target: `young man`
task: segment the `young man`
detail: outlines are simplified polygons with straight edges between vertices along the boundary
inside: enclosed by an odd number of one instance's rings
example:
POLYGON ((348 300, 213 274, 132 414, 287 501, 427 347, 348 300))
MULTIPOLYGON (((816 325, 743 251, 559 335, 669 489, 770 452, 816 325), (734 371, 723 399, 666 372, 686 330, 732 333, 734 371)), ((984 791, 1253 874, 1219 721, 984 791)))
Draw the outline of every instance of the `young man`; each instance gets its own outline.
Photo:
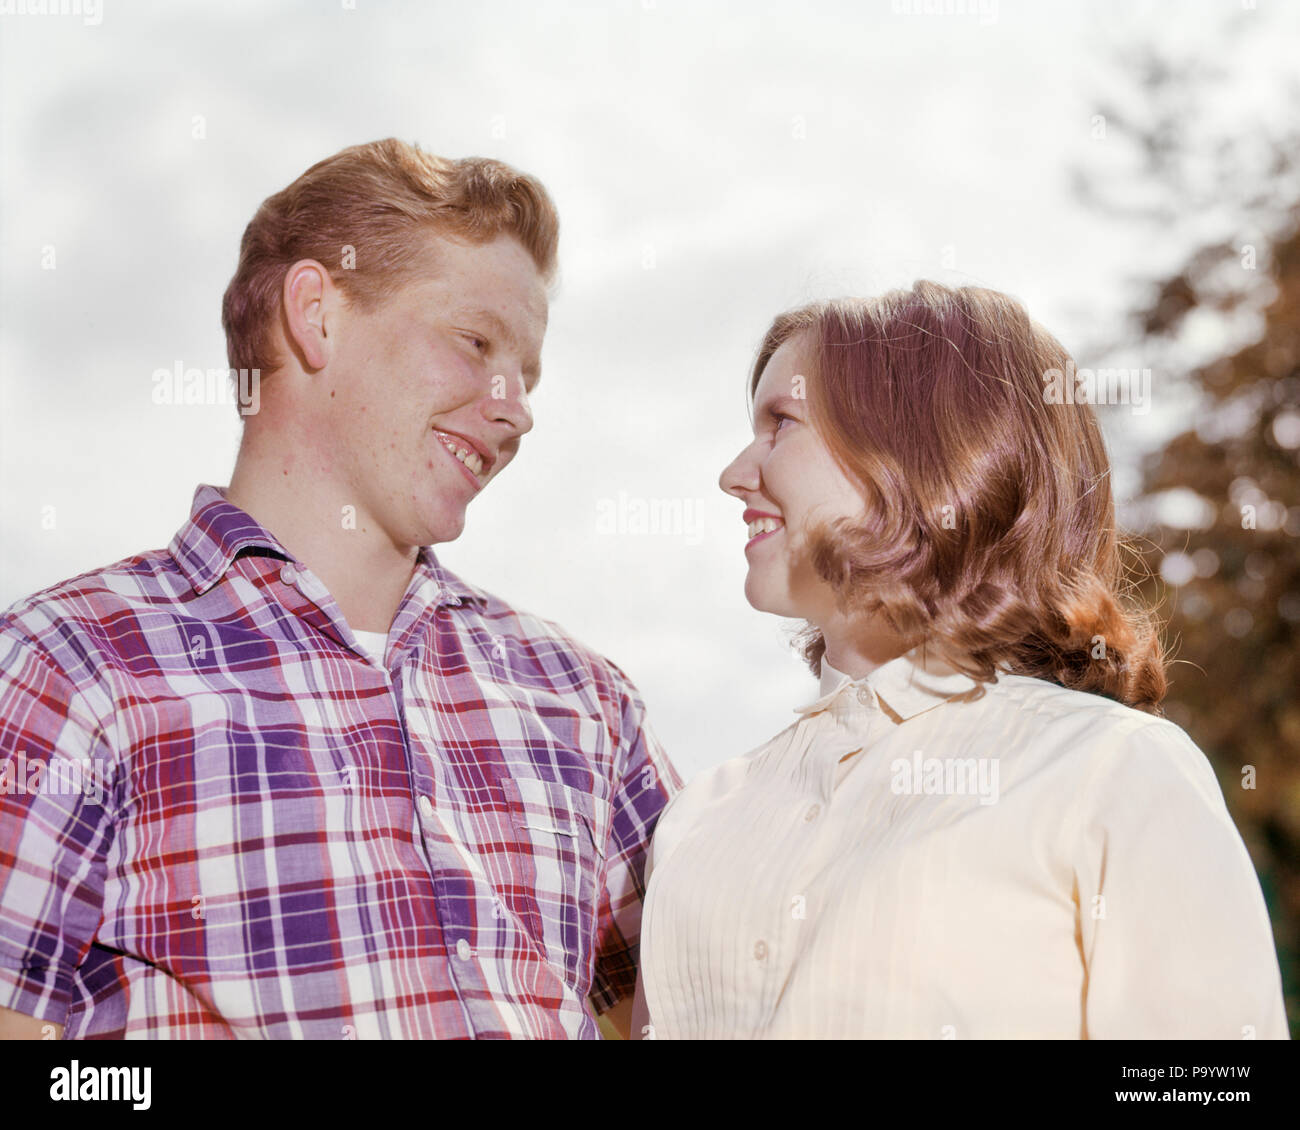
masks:
POLYGON ((640 695, 620 670, 549 623, 515 609, 445 570, 427 546, 459 537, 470 501, 513 460, 531 420, 559 224, 542 184, 490 159, 447 161, 392 139, 342 150, 263 203, 247 230, 222 310, 232 368, 264 373, 229 487, 199 486, 189 520, 168 546, 71 579, 16 604, 0 618, 0 753, 21 759, 0 789, 0 1031, 80 1037, 596 1037, 602 1010, 625 1032, 635 980, 645 853, 659 812, 681 783, 649 729, 640 695))

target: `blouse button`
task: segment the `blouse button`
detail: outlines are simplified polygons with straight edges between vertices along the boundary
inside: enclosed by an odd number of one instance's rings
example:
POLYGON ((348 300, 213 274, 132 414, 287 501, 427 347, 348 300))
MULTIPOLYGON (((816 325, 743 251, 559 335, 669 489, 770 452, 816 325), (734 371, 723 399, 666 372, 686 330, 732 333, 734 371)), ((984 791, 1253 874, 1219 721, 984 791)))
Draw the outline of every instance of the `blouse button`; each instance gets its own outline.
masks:
POLYGON ((464 962, 470 959, 472 951, 468 942, 464 937, 457 941, 456 948, 457 957, 464 962))
POLYGON ((296 570, 290 565, 286 565, 280 570, 279 577, 283 584, 291 586, 295 584, 297 580, 296 570))
POLYGON ((432 803, 429 797, 425 795, 421 795, 418 802, 418 805, 421 815, 427 818, 432 818, 434 812, 432 803))
POLYGON ((857 699, 863 706, 871 705, 873 700, 873 693, 869 688, 864 686, 857 689, 857 699))
POLYGON ((821 808, 820 804, 814 804, 806 810, 804 817, 805 822, 811 822, 817 819, 820 814, 821 808))
POLYGON ((755 943, 753 951, 755 959, 759 961, 763 961, 767 955, 767 944, 761 939, 755 943))

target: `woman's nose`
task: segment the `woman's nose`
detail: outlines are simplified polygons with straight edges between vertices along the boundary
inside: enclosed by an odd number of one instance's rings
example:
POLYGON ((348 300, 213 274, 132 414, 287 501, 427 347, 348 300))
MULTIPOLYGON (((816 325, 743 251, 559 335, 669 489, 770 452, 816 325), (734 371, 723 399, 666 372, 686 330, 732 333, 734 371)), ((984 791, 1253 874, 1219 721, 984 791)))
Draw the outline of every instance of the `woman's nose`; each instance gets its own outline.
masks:
POLYGON ((729 464, 724 468, 718 480, 720 489, 725 493, 740 498, 744 492, 757 490, 758 485, 757 464, 749 455, 750 448, 746 448, 729 464))

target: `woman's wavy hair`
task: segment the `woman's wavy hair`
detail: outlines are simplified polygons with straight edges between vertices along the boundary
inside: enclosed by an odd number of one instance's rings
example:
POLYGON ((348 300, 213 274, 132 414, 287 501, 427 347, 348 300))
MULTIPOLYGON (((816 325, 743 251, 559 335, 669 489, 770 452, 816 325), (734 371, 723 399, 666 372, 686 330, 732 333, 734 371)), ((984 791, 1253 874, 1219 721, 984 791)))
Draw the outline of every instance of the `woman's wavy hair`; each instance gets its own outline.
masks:
MULTIPOLYGON (((843 298, 807 305, 777 316, 762 342, 750 377, 750 401, 768 360, 784 341, 800 337, 810 418, 844 472, 863 488, 867 504, 860 519, 841 518, 808 533, 811 563, 848 611, 881 616, 904 638, 935 643, 950 663, 981 683, 993 682, 998 668, 1108 697, 1158 716, 1167 687, 1164 652, 1154 614, 1139 601, 1120 552, 1134 549, 1117 535, 1108 459, 1099 423, 1090 404, 1049 402, 1044 391, 1051 370, 1066 371, 1070 356, 1014 299, 992 290, 924 282, 873 299, 843 298)), ((826 644, 819 630, 809 624, 796 640, 814 675, 819 675, 826 644)))

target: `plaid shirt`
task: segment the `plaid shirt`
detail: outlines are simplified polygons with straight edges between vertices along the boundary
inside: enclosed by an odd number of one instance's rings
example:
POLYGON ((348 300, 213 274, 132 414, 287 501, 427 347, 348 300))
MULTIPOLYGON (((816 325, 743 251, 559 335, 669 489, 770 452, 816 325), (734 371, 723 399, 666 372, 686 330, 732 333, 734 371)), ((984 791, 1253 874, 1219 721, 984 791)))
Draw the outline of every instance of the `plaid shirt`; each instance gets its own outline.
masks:
POLYGON ((170 545, 64 582, 13 605, 0 622, 0 1005, 66 1025, 64 1037, 599 1037, 587 998, 599 1012, 634 991, 645 854, 657 816, 682 783, 649 730, 640 696, 621 670, 547 622, 512 608, 452 575, 424 547, 392 625, 385 665, 368 657, 318 578, 218 488, 201 485, 189 520, 170 545))

